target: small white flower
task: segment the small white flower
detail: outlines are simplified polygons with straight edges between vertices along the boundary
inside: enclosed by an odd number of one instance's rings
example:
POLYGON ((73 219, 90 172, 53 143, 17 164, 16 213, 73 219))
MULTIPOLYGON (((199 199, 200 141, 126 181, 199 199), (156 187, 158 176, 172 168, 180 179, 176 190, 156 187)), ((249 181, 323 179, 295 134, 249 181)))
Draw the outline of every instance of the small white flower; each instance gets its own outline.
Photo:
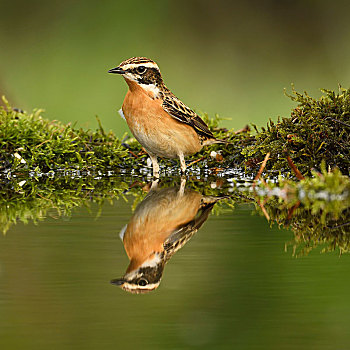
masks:
POLYGON ((26 162, 21 156, 21 155, 16 152, 15 154, 14 152, 14 157, 18 159, 19 161, 20 159, 20 163, 25 164, 26 162))
POLYGON ((211 151, 210 155, 212 158, 216 158, 217 152, 213 151, 211 151))

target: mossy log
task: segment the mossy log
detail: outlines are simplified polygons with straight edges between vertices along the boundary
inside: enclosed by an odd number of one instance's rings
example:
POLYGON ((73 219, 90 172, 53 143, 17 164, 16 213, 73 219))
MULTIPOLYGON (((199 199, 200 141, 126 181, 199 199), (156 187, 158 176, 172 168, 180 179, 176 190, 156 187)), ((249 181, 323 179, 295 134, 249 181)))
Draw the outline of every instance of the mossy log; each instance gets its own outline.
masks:
MULTIPOLYGON (((270 152, 270 158, 265 168, 265 176, 274 176, 282 173, 286 178, 294 174, 290 166, 290 160, 305 177, 311 174, 312 169, 319 169, 323 160, 329 168, 338 167, 343 174, 350 176, 350 90, 339 88, 338 92, 323 89, 324 95, 318 100, 311 98, 307 93, 301 94, 293 90, 290 96, 297 104, 289 117, 278 118, 277 122, 269 121, 266 128, 253 127, 253 131, 248 127, 238 131, 228 130, 219 126, 220 117, 209 118, 206 114, 202 115, 216 137, 228 141, 223 145, 215 145, 205 148, 199 153, 187 159, 187 164, 193 164, 192 169, 196 173, 218 173, 239 168, 248 175, 255 174, 266 154, 270 152)), ((58 121, 50 121, 42 117, 42 110, 39 109, 29 113, 13 109, 4 98, 5 107, 0 107, 0 171, 4 174, 20 172, 35 172, 43 174, 72 169, 83 171, 116 172, 147 171, 147 155, 136 140, 125 135, 121 140, 111 132, 106 133, 99 121, 99 129, 95 131, 77 128, 70 124, 64 124, 58 121)), ((163 159, 160 164, 164 174, 175 174, 179 168, 176 160, 163 159)))

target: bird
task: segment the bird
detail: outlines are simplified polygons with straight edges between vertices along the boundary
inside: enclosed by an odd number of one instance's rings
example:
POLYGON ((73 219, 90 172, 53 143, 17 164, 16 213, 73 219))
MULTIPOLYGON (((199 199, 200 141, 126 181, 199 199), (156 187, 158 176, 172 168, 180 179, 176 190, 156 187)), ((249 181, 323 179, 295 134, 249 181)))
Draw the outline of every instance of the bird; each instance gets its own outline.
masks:
POLYGON ((156 62, 145 57, 131 57, 108 71, 108 73, 119 74, 125 79, 129 89, 125 97, 120 113, 127 123, 129 128, 136 139, 146 150, 152 162, 154 178, 159 178, 159 166, 157 157, 176 158, 180 160, 181 173, 185 174, 186 166, 185 157, 196 153, 201 150, 203 146, 219 143, 224 143, 225 141, 216 139, 206 124, 199 116, 172 93, 164 84, 160 70, 156 62))
POLYGON ((205 196, 194 190, 185 188, 186 180, 182 177, 180 186, 159 188, 157 182, 153 181, 150 191, 145 198, 137 207, 128 224, 124 226, 120 233, 124 248, 130 260, 129 264, 123 277, 111 280, 111 283, 120 287, 124 290, 135 294, 146 293, 159 288, 165 265, 173 255, 189 241, 207 219, 215 203, 223 197, 205 196))

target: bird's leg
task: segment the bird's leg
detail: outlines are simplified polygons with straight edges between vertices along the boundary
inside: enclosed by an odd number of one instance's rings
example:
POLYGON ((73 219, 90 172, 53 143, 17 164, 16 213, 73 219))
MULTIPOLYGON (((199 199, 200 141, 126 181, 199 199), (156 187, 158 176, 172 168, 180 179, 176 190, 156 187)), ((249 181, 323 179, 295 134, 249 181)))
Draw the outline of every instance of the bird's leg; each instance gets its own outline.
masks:
POLYGON ((153 177, 158 179, 159 177, 159 165, 157 161, 157 156, 153 155, 154 154, 149 154, 150 157, 152 162, 153 170, 153 177))
POLYGON ((180 187, 178 193, 179 197, 182 197, 184 194, 186 183, 186 177, 182 176, 181 178, 180 187))
POLYGON ((181 168, 181 173, 184 174, 186 170, 186 165, 184 157, 185 156, 181 153, 180 152, 179 156, 181 168))

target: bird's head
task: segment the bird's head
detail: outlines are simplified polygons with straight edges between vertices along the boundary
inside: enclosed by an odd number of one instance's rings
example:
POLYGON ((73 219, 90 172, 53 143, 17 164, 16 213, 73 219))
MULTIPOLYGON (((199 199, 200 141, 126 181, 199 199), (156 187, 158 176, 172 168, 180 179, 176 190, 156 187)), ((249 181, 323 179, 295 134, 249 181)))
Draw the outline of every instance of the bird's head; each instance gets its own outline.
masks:
POLYGON ((108 73, 120 74, 125 78, 127 82, 135 82, 144 89, 148 91, 153 91, 155 96, 156 96, 163 84, 162 77, 158 65, 153 61, 147 58, 143 57, 133 57, 124 61, 117 67, 109 70, 108 73))
POLYGON ((158 288, 161 280, 165 264, 165 261, 157 253, 152 259, 145 262, 142 265, 135 269, 130 270, 132 267, 132 262, 131 262, 127 271, 122 278, 116 279, 111 280, 111 283, 120 287, 124 290, 134 294, 147 293, 154 290, 158 288))

